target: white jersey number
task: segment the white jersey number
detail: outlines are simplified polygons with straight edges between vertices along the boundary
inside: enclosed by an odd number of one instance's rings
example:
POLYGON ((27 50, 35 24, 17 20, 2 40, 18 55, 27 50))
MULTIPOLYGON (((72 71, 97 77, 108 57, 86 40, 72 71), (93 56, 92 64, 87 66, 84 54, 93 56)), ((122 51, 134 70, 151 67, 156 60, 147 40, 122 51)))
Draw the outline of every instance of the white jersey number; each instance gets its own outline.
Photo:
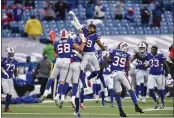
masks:
POLYGON ((93 46, 92 45, 92 41, 91 40, 87 40, 86 46, 89 47, 93 46))
POLYGON ((66 43, 67 44, 59 44, 58 47, 58 53, 63 53, 64 52, 65 53, 69 53, 70 51, 70 45, 66 43))
POLYGON ((115 61, 113 63, 114 66, 118 66, 119 65, 121 67, 125 67, 126 62, 126 58, 121 58, 118 56, 114 56, 115 61))
POLYGON ((150 62, 150 67, 159 67, 159 60, 157 59, 153 59, 155 60, 151 59, 150 62))

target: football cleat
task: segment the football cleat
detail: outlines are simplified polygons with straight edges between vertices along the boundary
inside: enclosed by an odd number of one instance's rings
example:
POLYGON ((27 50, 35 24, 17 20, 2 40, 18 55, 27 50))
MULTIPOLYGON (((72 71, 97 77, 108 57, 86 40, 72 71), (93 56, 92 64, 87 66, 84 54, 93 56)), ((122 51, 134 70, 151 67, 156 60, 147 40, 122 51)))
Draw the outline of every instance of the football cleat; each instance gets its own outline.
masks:
POLYGON ((45 96, 41 96, 39 99, 42 101, 43 101, 47 98, 45 96))
POLYGON ((114 103, 111 103, 110 106, 113 107, 115 106, 114 103))
POLYGON ((135 111, 140 113, 144 113, 142 109, 140 108, 138 107, 140 106, 136 106, 135 109, 135 111))
POLYGON ((4 108, 4 112, 13 112, 8 108, 4 108))
POLYGON ((81 115, 79 112, 77 113, 74 114, 78 117, 81 117, 81 115))
POLYGON ((84 110, 86 108, 83 103, 80 103, 80 108, 84 110))
POLYGON ((157 109, 158 107, 158 103, 156 101, 154 104, 154 109, 157 109))
POLYGON ((143 103, 147 103, 146 97, 143 97, 142 100, 143 103))
POLYGON ((127 117, 127 116, 122 109, 121 111, 120 109, 120 116, 123 117, 127 117))
POLYGON ((164 104, 162 102, 160 105, 160 109, 164 109, 164 104))
POLYGON ((63 101, 61 101, 59 105, 59 108, 62 109, 63 105, 63 101))

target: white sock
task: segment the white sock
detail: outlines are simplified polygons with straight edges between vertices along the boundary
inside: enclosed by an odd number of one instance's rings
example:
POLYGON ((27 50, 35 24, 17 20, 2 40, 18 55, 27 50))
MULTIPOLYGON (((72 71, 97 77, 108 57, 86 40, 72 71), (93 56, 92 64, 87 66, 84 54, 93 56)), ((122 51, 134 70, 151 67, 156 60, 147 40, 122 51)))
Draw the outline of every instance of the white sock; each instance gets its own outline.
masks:
POLYGON ((47 88, 44 92, 43 96, 46 97, 48 96, 49 89, 48 91, 47 88))
POLYGON ((64 101, 65 97, 65 95, 61 95, 61 101, 64 101))

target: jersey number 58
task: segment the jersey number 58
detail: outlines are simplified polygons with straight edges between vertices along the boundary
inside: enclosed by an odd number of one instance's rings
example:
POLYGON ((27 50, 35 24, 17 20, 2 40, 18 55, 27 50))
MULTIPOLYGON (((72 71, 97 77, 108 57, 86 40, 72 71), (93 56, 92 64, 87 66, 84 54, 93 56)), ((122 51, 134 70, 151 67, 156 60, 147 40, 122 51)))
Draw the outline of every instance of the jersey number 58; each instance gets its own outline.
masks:
POLYGON ((70 45, 66 43, 64 44, 59 44, 57 48, 58 48, 58 53, 69 53, 70 51, 70 45))

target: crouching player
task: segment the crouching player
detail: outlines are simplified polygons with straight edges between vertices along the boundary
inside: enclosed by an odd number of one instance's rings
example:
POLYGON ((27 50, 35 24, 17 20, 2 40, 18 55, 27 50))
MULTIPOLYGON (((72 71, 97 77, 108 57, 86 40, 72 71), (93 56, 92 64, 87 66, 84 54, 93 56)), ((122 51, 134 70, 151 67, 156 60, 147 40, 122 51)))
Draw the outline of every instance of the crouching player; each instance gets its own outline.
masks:
POLYGON ((11 112, 10 108, 9 107, 9 106, 11 102, 13 89, 14 89, 13 81, 14 80, 12 79, 14 74, 14 77, 17 77, 17 71, 18 61, 14 59, 14 49, 12 48, 7 48, 6 53, 7 51, 7 57, 2 57, 1 64, 1 71, 2 85, 3 93, 6 94, 6 98, 4 112, 11 112))

